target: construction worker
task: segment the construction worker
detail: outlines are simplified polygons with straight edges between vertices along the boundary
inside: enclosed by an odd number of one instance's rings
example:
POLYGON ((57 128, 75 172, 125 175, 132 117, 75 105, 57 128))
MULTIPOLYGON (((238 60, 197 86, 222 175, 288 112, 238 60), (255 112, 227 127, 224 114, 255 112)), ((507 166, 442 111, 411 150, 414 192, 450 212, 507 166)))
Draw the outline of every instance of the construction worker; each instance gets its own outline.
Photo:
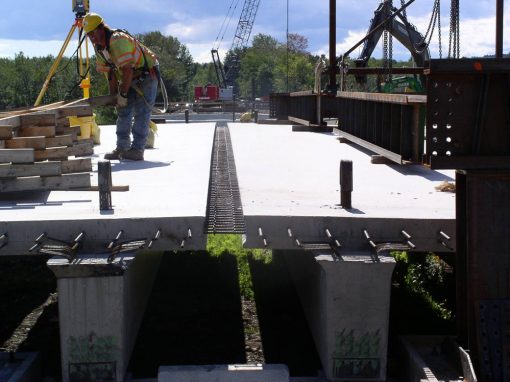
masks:
POLYGON ((96 68, 99 72, 103 72, 107 75, 110 95, 117 95, 117 116, 116 128, 117 140, 116 147, 112 152, 105 154, 104 158, 110 160, 121 159, 136 160, 144 160, 144 151, 149 131, 150 117, 155 101, 160 74, 157 58, 154 53, 125 31, 110 28, 99 14, 89 13, 83 19, 83 30, 93 43, 96 54, 96 68))

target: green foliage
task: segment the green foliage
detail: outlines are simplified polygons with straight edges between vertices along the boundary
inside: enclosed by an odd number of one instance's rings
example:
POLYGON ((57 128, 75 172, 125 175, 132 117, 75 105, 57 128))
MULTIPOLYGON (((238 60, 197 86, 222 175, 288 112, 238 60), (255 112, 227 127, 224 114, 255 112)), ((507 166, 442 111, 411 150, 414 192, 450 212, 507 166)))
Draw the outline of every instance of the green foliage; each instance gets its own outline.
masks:
POLYGON ((137 35, 141 42, 150 48, 158 57, 162 77, 168 94, 169 100, 174 101, 179 101, 183 100, 184 96, 189 93, 191 82, 195 74, 195 68, 192 57, 186 46, 180 43, 177 38, 170 36, 165 36, 158 31, 137 35))
MULTIPOLYGON (((14 59, 0 58, 0 81, 3 85, 0 89, 0 109, 26 107, 34 104, 56 58, 52 56, 27 58, 21 51, 14 59)), ((187 48, 178 41, 175 37, 163 35, 159 32, 152 32, 137 36, 140 40, 158 55, 163 78, 170 100, 185 100, 190 92, 191 81, 196 71, 196 67, 187 48)), ((42 104, 48 104, 65 100, 78 99, 84 96, 79 84, 82 78, 78 72, 78 63, 75 56, 71 58, 66 57, 62 58, 43 98, 42 104)), ((95 59, 93 55, 90 59, 91 90, 91 96, 96 96, 108 94, 108 88, 105 76, 95 71, 95 59)), ((109 110, 100 110, 98 119, 112 123, 115 119, 113 108, 109 110)))
POLYGON ((437 255, 433 254, 415 255, 411 257, 405 252, 395 252, 391 254, 397 262, 393 277, 394 281, 404 288, 411 294, 425 301, 435 314, 441 319, 448 321, 453 319, 453 311, 447 307, 447 299, 445 296, 445 282, 449 268, 445 262, 440 259, 437 255))
POLYGON ((218 257, 224 253, 229 253, 237 258, 239 281, 241 296, 252 301, 254 298, 253 288, 248 260, 250 256, 267 264, 272 261, 272 256, 271 251, 263 250, 247 250, 243 248, 242 243, 241 236, 237 235, 208 235, 207 246, 207 250, 211 256, 218 257))

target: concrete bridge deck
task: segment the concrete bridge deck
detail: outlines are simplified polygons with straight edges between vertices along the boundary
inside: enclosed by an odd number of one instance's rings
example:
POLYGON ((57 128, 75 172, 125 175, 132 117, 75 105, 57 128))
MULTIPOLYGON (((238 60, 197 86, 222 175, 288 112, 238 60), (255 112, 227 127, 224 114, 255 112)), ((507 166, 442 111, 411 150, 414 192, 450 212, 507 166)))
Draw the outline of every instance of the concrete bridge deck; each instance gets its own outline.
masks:
MULTIPOLYGON (((402 166, 370 163, 371 153, 351 144, 341 143, 334 134, 303 132, 294 132, 290 125, 260 125, 249 123, 229 123, 246 227, 245 246, 250 247, 267 247, 278 249, 298 249, 295 241, 326 241, 325 228, 347 250, 365 250, 370 248, 364 230, 368 232, 374 242, 398 242, 404 239, 401 229, 410 234, 417 250, 446 250, 438 241, 439 229, 450 235, 452 247, 455 242, 455 195, 435 190, 442 181, 454 181, 454 171, 433 171, 418 165, 402 166), (353 164, 352 210, 340 207, 339 166, 340 160, 351 160, 353 164)), ((70 241, 82 231, 87 235, 83 250, 89 253, 106 252, 105 246, 123 229, 123 239, 152 238, 160 228, 161 236, 152 249, 204 249, 206 242, 204 231, 211 158, 215 123, 160 124, 155 147, 145 151, 145 162, 112 162, 113 185, 129 185, 129 192, 112 192, 113 211, 100 211, 98 192, 73 191, 32 192, 0 195, 0 232, 9 234, 9 244, 0 250, 0 254, 25 254, 42 232, 48 232, 48 236, 70 241)), ((97 184, 97 162, 115 146, 115 126, 101 126, 101 145, 94 147, 92 185, 97 184)))

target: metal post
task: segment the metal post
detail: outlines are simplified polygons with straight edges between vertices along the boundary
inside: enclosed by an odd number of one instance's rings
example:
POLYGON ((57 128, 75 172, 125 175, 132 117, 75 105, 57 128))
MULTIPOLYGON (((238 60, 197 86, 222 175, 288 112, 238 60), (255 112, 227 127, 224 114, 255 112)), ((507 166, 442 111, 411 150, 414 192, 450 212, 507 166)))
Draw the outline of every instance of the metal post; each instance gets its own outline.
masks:
POLYGON ((496 9, 496 58, 503 58, 503 32, 504 4, 504 0, 497 0, 496 9))
POLYGON ((330 0, 330 34, 329 38, 330 42, 329 57, 329 91, 335 94, 337 89, 336 84, 336 0, 330 0))
POLYGON ((235 122, 235 96, 233 91, 232 100, 232 122, 235 122))
POLYGON ((340 187, 341 199, 340 203, 343 208, 348 209, 352 208, 352 199, 351 197, 353 189, 353 170, 352 161, 346 160, 341 160, 340 165, 340 187))
POLYGON ((189 109, 186 109, 184 113, 185 119, 185 123, 189 123, 189 109))
POLYGON ((112 210, 112 201, 111 196, 112 182, 111 165, 110 161, 98 161, 98 181, 100 208, 101 211, 108 210, 112 210))

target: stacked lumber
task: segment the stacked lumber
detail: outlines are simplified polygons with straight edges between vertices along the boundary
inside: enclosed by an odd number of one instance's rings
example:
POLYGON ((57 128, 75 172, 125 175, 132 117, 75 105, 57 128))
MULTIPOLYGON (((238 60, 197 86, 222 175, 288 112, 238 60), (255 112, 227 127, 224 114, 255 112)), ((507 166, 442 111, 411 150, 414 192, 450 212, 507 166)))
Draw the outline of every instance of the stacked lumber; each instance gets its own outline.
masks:
POLYGON ((3 113, 0 123, 0 192, 68 190, 90 188, 90 173, 92 169, 92 163, 90 158, 78 158, 93 155, 93 139, 80 139, 80 126, 70 126, 68 116, 92 116, 92 109, 90 105, 81 103, 59 104, 52 108, 32 109, 21 112, 17 111, 7 116, 8 113, 3 113))

